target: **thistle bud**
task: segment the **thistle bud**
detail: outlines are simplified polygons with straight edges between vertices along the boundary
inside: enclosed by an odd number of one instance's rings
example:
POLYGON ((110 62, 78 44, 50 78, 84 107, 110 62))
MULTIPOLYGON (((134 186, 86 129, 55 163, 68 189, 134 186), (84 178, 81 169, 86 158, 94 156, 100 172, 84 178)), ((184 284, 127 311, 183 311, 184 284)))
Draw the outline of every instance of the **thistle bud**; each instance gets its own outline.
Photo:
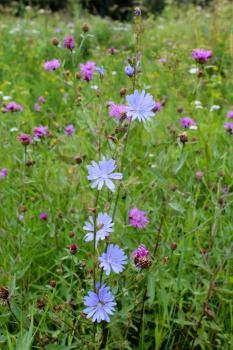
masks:
POLYGON ((78 250, 78 248, 76 244, 74 242, 73 245, 72 243, 69 249, 69 250, 72 255, 76 255, 78 250))
POLYGON ((180 143, 181 142, 184 144, 188 142, 188 137, 186 132, 183 132, 179 134, 180 143))
POLYGON ((1 286, 0 287, 0 298, 3 302, 7 302, 9 298, 9 291, 7 287, 1 286))
POLYGON ((53 37, 51 41, 52 45, 57 46, 59 45, 59 39, 57 37, 53 37))
POLYGON ((82 29, 84 33, 87 33, 89 30, 90 29, 88 24, 86 23, 84 23, 82 29))

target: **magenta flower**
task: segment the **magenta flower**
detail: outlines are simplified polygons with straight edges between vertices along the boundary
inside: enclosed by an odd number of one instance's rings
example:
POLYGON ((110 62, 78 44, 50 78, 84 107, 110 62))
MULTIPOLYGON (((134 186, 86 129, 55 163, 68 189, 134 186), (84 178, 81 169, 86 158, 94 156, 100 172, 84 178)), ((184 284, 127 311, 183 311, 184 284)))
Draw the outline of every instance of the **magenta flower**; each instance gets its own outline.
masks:
POLYGON ((71 245, 69 249, 70 253, 73 255, 75 255, 78 251, 78 246, 74 243, 72 244, 71 245))
POLYGON ((80 64, 80 71, 81 75, 85 81, 91 81, 93 78, 94 73, 96 69, 96 67, 95 62, 94 62, 89 61, 84 64, 80 64))
POLYGON ((194 49, 192 52, 192 58, 199 63, 203 63, 208 61, 208 59, 212 57, 213 52, 209 50, 199 49, 194 49))
POLYGON ((64 129, 64 133, 68 136, 72 136, 75 132, 75 130, 76 130, 72 124, 67 125, 64 129))
POLYGON ((225 130, 231 134, 233 134, 233 123, 229 122, 225 122, 224 124, 224 128, 227 129, 225 130))
POLYGON ((125 115, 126 111, 126 107, 124 105, 116 104, 112 102, 110 102, 109 107, 109 116, 114 118, 118 120, 119 120, 125 115))
POLYGON ((152 262, 150 256, 149 251, 142 243, 133 253, 131 257, 134 259, 134 262, 137 268, 140 269, 142 268, 145 269, 149 267, 150 267, 152 262))
POLYGON ((3 178, 5 178, 8 174, 8 170, 6 168, 2 168, 0 171, 0 179, 3 178))
POLYGON ((227 118, 233 118, 233 110, 232 110, 227 113, 227 118))
POLYGON ((192 118, 188 117, 184 117, 180 119, 180 123, 182 127, 187 128, 189 128, 191 126, 196 125, 196 124, 192 118))
POLYGON ((110 47, 108 50, 109 53, 113 55, 117 53, 117 49, 113 47, 110 47))
POLYGON ((60 66, 60 63, 58 59, 53 59, 44 63, 44 69, 48 71, 53 71, 57 70, 60 66))
POLYGON ((39 139, 49 135, 48 128, 44 126, 41 126, 34 128, 34 135, 36 139, 39 139))
POLYGON ((158 101, 156 101, 154 106, 152 110, 154 111, 152 112, 157 112, 161 111, 162 107, 162 103, 158 101))
POLYGON ((44 220, 42 221, 47 221, 48 219, 48 213, 46 212, 41 212, 39 215, 39 219, 44 220))
POLYGON ((11 102, 7 105, 5 109, 6 109, 7 112, 19 112, 23 110, 23 107, 19 104, 17 104, 17 103, 13 101, 11 102))
POLYGON ((145 214, 145 212, 140 210, 137 208, 132 208, 129 212, 128 216, 129 218, 130 225, 136 228, 142 229, 142 228, 146 227, 149 222, 149 220, 145 214))
POLYGON ((38 112, 42 109, 41 108, 39 104, 40 103, 36 103, 35 105, 34 103, 34 110, 38 112))
POLYGON ((22 145, 27 146, 32 143, 32 139, 30 135, 29 134, 21 133, 22 134, 18 135, 17 139, 20 143, 21 142, 22 145))
POLYGON ((44 104, 45 102, 45 98, 43 96, 39 96, 38 99, 38 100, 40 104, 44 104))
POLYGON ((64 48, 70 49, 71 51, 73 50, 75 46, 75 42, 73 37, 69 36, 66 36, 64 39, 64 48))
POLYGON ((203 176, 203 174, 200 170, 196 172, 196 178, 197 180, 201 180, 203 176))

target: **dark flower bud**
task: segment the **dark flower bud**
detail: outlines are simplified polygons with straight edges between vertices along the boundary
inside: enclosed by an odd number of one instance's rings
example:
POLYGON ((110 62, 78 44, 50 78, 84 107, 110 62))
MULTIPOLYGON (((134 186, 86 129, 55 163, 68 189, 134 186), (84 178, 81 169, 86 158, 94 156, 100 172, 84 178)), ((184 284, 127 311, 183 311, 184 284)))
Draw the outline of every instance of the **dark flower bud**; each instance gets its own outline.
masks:
POLYGON ((76 76, 75 74, 77 80, 80 80, 81 79, 81 75, 80 72, 76 72, 76 76))
POLYGON ((5 302, 7 302, 9 298, 9 291, 7 287, 1 286, 0 287, 0 299, 4 301, 5 302))
POLYGON ((75 235, 76 234, 72 231, 70 231, 68 235, 69 235, 69 238, 73 238, 75 235))
POLYGON ((46 303, 45 303, 44 299, 40 298, 42 299, 38 299, 36 303, 38 309, 42 309, 41 310, 45 308, 46 303))
POLYGON ((171 186, 171 189, 174 193, 176 191, 178 187, 176 186, 178 185, 174 184, 171 186))
POLYGON ((83 25, 82 29, 84 33, 88 32, 89 30, 90 29, 88 24, 87 23, 83 24, 83 25))
POLYGON ((177 243, 176 242, 172 242, 170 246, 171 250, 173 250, 173 251, 177 249, 177 243))
POLYGON ((76 244, 74 243, 72 244, 71 245, 69 249, 70 253, 73 255, 77 254, 78 250, 78 248, 76 244))
POLYGON ((59 39, 57 37, 53 37, 51 41, 52 45, 57 46, 59 45, 59 39))
POLYGON ((178 113, 183 113, 184 111, 183 107, 178 107, 177 110, 178 113))
POLYGON ((81 164, 82 162, 82 157, 78 156, 74 158, 76 159, 75 160, 77 164, 81 164))
POLYGON ((180 143, 181 142, 184 144, 188 142, 188 137, 186 132, 183 132, 179 134, 180 143))
POLYGON ((127 89, 125 88, 121 88, 120 91, 120 96, 123 97, 126 95, 127 91, 127 89))
POLYGON ((54 288, 58 285, 57 284, 56 280, 51 280, 49 283, 52 288, 54 288))

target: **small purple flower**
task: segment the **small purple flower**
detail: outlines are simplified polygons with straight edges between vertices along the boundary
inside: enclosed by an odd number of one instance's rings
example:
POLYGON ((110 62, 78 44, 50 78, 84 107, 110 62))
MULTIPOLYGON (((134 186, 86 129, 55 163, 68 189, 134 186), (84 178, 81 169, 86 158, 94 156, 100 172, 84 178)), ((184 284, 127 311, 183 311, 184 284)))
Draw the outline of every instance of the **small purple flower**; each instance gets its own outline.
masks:
POLYGON ((70 136, 71 136, 75 133, 75 129, 76 130, 72 124, 67 125, 64 129, 64 131, 65 135, 70 136))
POLYGON ((96 69, 96 67, 95 62, 94 62, 89 61, 84 64, 80 64, 80 71, 81 75, 85 81, 91 81, 93 79, 93 75, 96 69))
POLYGON ((196 172, 196 179, 200 181, 202 179, 203 175, 203 174, 200 170, 196 172))
POLYGON ((77 254, 78 250, 78 246, 74 243, 72 244, 71 245, 69 249, 70 254, 74 255, 77 254))
POLYGON ((115 192, 115 186, 112 180, 121 180, 122 178, 122 174, 120 173, 114 173, 115 167, 116 169, 115 160, 112 159, 106 160, 106 158, 102 156, 102 159, 98 164, 94 161, 91 162, 91 165, 87 165, 88 173, 87 179, 93 182, 92 183, 91 188, 96 188, 99 190, 101 190, 104 184, 108 187, 111 192, 115 192))
POLYGON ((107 248, 106 253, 103 253, 101 257, 99 257, 99 261, 100 263, 99 267, 103 269, 106 273, 107 277, 110 274, 111 270, 117 274, 123 271, 124 269, 124 265, 127 264, 127 257, 122 249, 121 249, 116 245, 110 244, 107 248))
POLYGON ((19 104, 17 104, 17 103, 13 101, 11 102, 7 105, 5 109, 6 109, 7 112, 19 112, 23 110, 23 107, 19 104))
POLYGON ((141 15, 141 9, 138 7, 136 7, 134 11, 136 17, 142 16, 141 15))
POLYGON ((32 137, 28 134, 22 133, 18 135, 17 139, 20 143, 21 142, 22 145, 27 146, 32 143, 32 137))
POLYGON ((49 132, 47 127, 43 126, 39 126, 39 127, 34 128, 34 135, 36 139, 39 139, 49 135, 49 132))
POLYGON ((134 75, 134 71, 136 71, 133 69, 135 68, 130 65, 129 65, 127 66, 126 66, 124 70, 126 75, 130 77, 132 77, 134 75))
POLYGON ((41 212, 39 215, 39 219, 45 221, 49 220, 48 219, 48 213, 46 212, 41 212))
POLYGON ((6 168, 2 168, 0 171, 0 179, 3 178, 5 178, 8 174, 8 170, 6 168))
POLYGON ((137 268, 139 269, 143 268, 144 269, 150 267, 152 262, 150 257, 149 250, 142 244, 133 252, 132 257, 137 268))
POLYGON ((163 64, 167 63, 167 58, 163 57, 158 59, 158 63, 163 64))
POLYGON ((155 103, 152 96, 144 91, 144 89, 140 94, 136 89, 133 94, 126 96, 127 103, 126 110, 126 116, 132 118, 133 121, 137 119, 138 119, 140 123, 142 121, 143 123, 150 119, 154 114, 153 110, 155 103))
POLYGON ((108 50, 109 53, 113 55, 117 53, 117 49, 113 47, 110 47, 108 50))
POLYGON ((152 112, 157 112, 161 111, 162 107, 162 103, 158 101, 156 101, 154 106, 152 110, 154 111, 152 112))
POLYGON ((71 51, 73 50, 75 46, 75 42, 73 37, 69 36, 66 36, 64 39, 64 48, 70 49, 71 51))
POLYGON ((145 214, 145 212, 140 210, 137 208, 132 208, 129 212, 128 216, 129 218, 130 225, 136 228, 142 229, 142 228, 146 227, 149 222, 149 220, 145 214))
POLYGON ((227 113, 227 118, 233 118, 233 110, 232 110, 227 113))
POLYGON ((114 118, 118 120, 119 120, 125 115, 126 111, 126 106, 118 104, 116 104, 112 102, 110 102, 109 105, 109 116, 114 118))
POLYGON ((103 79, 104 73, 104 68, 102 67, 96 67, 96 71, 97 71, 101 79, 102 77, 103 79))
POLYGON ((110 288, 104 284, 95 292, 89 291, 87 296, 84 297, 84 305, 88 307, 84 309, 84 313, 88 314, 87 315, 87 318, 92 318, 93 322, 97 321, 99 323, 102 321, 110 322, 109 314, 110 315, 112 315, 115 310, 115 304, 116 306, 114 295, 110 292, 110 288))
POLYGON ((196 125, 196 124, 192 118, 188 117, 184 117, 180 119, 180 123, 183 128, 189 128, 191 126, 196 125))
POLYGON ((38 102, 41 104, 44 104, 45 102, 45 98, 43 96, 39 96, 38 98, 38 102))
POLYGON ((228 133, 229 131, 229 134, 233 134, 233 123, 229 122, 225 122, 224 124, 224 128, 225 128, 228 133))
POLYGON ((208 61, 208 59, 212 57, 213 54, 212 51, 208 50, 200 49, 194 49, 192 52, 192 58, 199 63, 203 63, 208 61))
POLYGON ((57 70, 60 66, 60 63, 58 59, 53 59, 44 63, 44 69, 48 71, 53 71, 57 70))
POLYGON ((41 110, 40 104, 39 103, 35 103, 37 104, 34 104, 34 110, 38 112, 41 110))
POLYGON ((107 237, 113 232, 113 228, 114 224, 111 217, 106 213, 99 213, 97 217, 96 224, 96 228, 94 224, 94 220, 92 216, 89 217, 89 221, 86 221, 84 226, 83 229, 87 232, 84 238, 86 242, 93 241, 94 239, 94 235, 95 229, 96 229, 96 247, 99 241, 99 240, 103 240, 107 237))

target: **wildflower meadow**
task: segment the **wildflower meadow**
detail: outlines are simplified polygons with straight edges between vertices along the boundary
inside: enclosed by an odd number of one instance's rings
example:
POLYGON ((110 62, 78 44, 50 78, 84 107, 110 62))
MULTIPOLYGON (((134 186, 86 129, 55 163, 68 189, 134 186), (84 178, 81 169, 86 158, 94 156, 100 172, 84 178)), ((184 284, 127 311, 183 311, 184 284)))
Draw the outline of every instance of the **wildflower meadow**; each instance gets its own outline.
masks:
POLYGON ((74 8, 72 13, 53 13, 28 6, 22 16, 14 16, 10 11, 0 13, 0 123, 1 139, 0 168, 0 350, 69 350, 73 349, 90 350, 100 349, 119 350, 233 350, 233 344, 233 279, 232 274, 233 252, 233 52, 232 1, 216 0, 207 8, 174 6, 171 1, 160 16, 144 15, 143 8, 133 8, 130 20, 122 22, 91 15, 74 8))

